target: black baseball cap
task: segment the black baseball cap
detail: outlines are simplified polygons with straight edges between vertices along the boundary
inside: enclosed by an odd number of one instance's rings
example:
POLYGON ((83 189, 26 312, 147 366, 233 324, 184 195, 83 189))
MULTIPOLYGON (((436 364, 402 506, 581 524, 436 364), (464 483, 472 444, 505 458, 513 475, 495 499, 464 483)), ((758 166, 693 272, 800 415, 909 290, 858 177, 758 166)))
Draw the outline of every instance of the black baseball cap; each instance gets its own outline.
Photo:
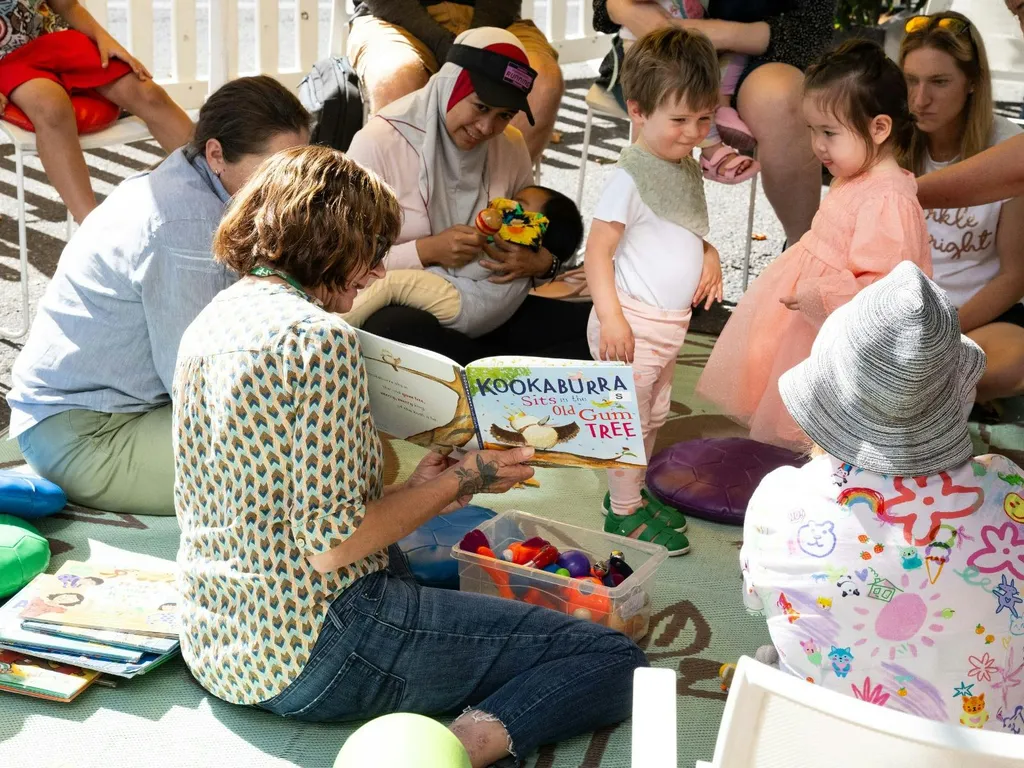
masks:
POLYGON ((516 109, 525 113, 531 126, 535 123, 527 98, 533 87, 537 74, 528 64, 494 51, 462 44, 455 44, 451 48, 446 61, 460 66, 467 71, 475 91, 483 102, 492 107, 516 109))

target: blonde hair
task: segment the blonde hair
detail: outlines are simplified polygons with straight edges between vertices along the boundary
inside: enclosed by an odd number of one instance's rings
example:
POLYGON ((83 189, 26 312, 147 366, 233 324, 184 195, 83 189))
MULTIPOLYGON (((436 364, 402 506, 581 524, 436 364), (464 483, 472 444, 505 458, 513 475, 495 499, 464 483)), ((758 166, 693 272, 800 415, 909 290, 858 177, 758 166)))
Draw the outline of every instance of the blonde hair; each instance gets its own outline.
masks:
MULTIPOLYGON (((993 124, 993 102, 990 70, 984 43, 975 25, 965 15, 951 11, 932 15, 929 25, 904 37, 900 50, 900 67, 904 66, 908 55, 916 50, 931 48, 945 53, 952 57, 973 88, 973 92, 967 95, 965 126, 961 136, 959 159, 964 160, 986 149, 989 143, 993 124), (968 26, 959 34, 938 25, 937 21, 943 18, 956 18, 968 26)), ((909 148, 901 158, 902 165, 917 174, 922 174, 927 150, 927 135, 916 127, 909 148)))
POLYGON ((620 80, 625 100, 637 102, 641 114, 650 115, 671 96, 695 110, 714 109, 718 104, 720 85, 720 71, 716 51, 709 39, 703 33, 677 27, 664 27, 641 37, 624 56, 620 80))
POLYGON ((243 276, 259 265, 283 271, 307 288, 344 286, 357 268, 369 266, 381 250, 389 248, 400 232, 402 216, 400 206, 392 190, 374 173, 364 169, 336 149, 316 145, 297 147, 280 152, 265 160, 232 200, 213 239, 214 258, 243 276))

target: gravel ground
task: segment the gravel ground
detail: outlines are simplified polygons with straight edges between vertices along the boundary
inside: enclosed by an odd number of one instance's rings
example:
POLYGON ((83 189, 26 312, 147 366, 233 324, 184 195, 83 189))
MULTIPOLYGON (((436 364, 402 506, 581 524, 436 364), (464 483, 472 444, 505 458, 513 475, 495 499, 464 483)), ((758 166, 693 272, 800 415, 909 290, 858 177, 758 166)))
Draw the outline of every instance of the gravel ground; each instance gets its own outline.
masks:
MULTIPOLYGON (((65 209, 36 160, 30 160, 26 169, 31 302, 34 309, 52 276, 65 241, 65 209)), ((561 143, 553 145, 545 155, 542 183, 574 196, 576 190, 586 109, 584 96, 596 72, 596 62, 566 66, 565 71, 568 86, 556 129, 562 132, 561 143)), ((744 250, 750 183, 734 186, 706 184, 711 224, 710 241, 720 250, 723 263, 727 300, 735 301, 741 293, 740 270, 744 250)), ((13 147, 4 143, 0 147, 0 326, 10 327, 20 321, 20 298, 18 282, 18 244, 13 147)), ((595 117, 582 206, 583 218, 588 221, 610 167, 627 140, 628 131, 625 122, 595 117)), ((97 194, 104 195, 123 179, 157 162, 163 156, 156 144, 142 143, 88 152, 87 159, 97 194)), ((751 272, 753 276, 781 251, 784 234, 770 206, 759 189, 756 204, 754 232, 766 239, 752 243, 751 272)), ((11 385, 11 364, 21 347, 20 341, 0 338, 0 395, 5 395, 11 385)), ((720 327, 723 321, 722 313, 715 313, 696 326, 720 327)), ((5 400, 0 399, 0 428, 6 427, 10 417, 5 400)))

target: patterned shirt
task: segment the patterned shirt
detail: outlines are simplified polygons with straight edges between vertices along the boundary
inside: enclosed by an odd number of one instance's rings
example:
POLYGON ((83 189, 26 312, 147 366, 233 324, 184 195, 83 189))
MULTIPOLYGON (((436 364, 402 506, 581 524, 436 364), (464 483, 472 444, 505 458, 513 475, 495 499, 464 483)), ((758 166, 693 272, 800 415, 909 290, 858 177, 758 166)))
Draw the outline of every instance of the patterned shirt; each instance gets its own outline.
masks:
POLYGON ((800 468, 785 467, 769 474, 754 493, 746 514, 742 557, 747 607, 764 613, 783 670, 819 685, 882 706, 939 721, 1018 734, 1024 727, 1024 471, 1003 456, 987 455, 937 475, 918 477, 883 476, 850 466, 825 455, 800 468))
POLYGON ((183 335, 173 386, 176 511, 182 534, 179 552, 183 657, 204 688, 231 703, 254 704, 272 699, 302 672, 333 599, 355 580, 388 565, 384 550, 335 572, 318 574, 307 559, 336 547, 356 530, 365 512, 365 503, 383 496, 383 465, 380 441, 370 413, 365 372, 356 335, 344 321, 309 302, 295 288, 247 278, 219 294, 198 316, 183 335))
POLYGON ((52 11, 43 0, 7 0, 0 3, 0 57, 3 57, 43 34, 66 29, 67 25, 61 17, 52 11))

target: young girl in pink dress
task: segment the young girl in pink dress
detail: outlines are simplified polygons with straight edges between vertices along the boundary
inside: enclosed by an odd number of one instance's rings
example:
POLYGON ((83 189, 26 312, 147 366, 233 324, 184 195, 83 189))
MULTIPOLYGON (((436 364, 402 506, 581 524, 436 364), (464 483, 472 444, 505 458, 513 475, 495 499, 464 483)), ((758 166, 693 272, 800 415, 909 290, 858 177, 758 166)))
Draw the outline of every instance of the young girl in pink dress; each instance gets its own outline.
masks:
POLYGON ((696 391, 718 405, 727 414, 749 426, 751 439, 789 447, 801 447, 806 440, 784 407, 778 392, 779 375, 805 359, 824 319, 863 288, 881 278, 903 260, 913 261, 930 277, 931 263, 928 235, 913 175, 899 167, 895 155, 907 147, 913 130, 905 80, 898 66, 874 43, 854 39, 822 57, 807 70, 803 111, 812 132, 813 151, 835 178, 807 234, 762 273, 745 294, 717 342, 696 391))

